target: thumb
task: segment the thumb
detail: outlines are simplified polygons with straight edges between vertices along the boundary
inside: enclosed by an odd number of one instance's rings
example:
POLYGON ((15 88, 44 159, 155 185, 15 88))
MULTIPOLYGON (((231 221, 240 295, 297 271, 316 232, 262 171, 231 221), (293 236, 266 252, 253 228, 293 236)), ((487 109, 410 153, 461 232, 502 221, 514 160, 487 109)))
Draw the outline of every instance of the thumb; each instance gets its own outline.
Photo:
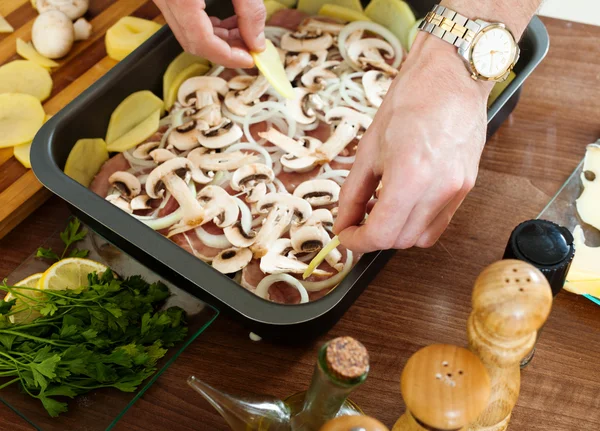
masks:
POLYGON ((265 39, 264 32, 266 17, 266 9, 263 0, 233 0, 234 9, 238 19, 238 26, 243 40, 250 50, 250 51, 261 52, 265 49, 265 39))

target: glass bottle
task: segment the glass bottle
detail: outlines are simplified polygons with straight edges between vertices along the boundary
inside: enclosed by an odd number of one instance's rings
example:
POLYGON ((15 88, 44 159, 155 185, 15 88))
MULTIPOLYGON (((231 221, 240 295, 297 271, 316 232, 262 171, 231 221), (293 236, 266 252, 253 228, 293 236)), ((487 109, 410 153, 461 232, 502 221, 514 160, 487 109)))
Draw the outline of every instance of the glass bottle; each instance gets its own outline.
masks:
POLYGON ((283 401, 271 396, 262 396, 234 397, 217 390, 193 376, 188 379, 188 384, 198 392, 220 413, 233 431, 316 431, 328 421, 338 416, 355 415, 363 415, 359 407, 347 398, 352 391, 366 380, 369 368, 368 353, 362 344, 350 337, 339 337, 321 346, 309 390, 291 396, 283 401))

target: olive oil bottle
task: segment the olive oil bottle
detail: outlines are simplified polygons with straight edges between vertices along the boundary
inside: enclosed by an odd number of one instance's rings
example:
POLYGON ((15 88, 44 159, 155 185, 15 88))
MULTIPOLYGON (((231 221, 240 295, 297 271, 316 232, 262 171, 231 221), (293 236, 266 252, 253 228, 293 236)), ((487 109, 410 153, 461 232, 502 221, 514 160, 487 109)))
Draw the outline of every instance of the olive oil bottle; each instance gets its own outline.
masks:
POLYGON ((348 399, 351 392, 365 381, 369 370, 369 360, 367 351, 363 345, 351 337, 339 337, 321 346, 311 382, 308 390, 291 396, 283 401, 271 396, 233 397, 217 390, 194 377, 188 378, 188 383, 207 400, 220 413, 233 431, 317 431, 330 420, 338 416, 363 414, 359 407, 348 399))

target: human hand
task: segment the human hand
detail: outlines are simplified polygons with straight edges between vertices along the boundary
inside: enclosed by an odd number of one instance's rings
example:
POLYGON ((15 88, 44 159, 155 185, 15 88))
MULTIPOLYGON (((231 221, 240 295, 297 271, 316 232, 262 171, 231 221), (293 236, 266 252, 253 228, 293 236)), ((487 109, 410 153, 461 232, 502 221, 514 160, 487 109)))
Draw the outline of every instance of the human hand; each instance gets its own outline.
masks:
POLYGON ((177 39, 186 51, 205 58, 219 65, 232 68, 251 68, 254 63, 249 51, 262 52, 265 48, 265 40, 264 33, 266 10, 262 0, 232 0, 236 15, 222 21, 217 18, 208 16, 205 11, 206 4, 204 0, 154 0, 173 31, 177 39))
POLYGON ((473 81, 453 46, 421 33, 372 123, 360 142, 355 163, 342 188, 339 204, 339 213, 334 228, 344 246, 359 253, 394 248, 429 247, 435 244, 449 223, 452 217, 476 181, 479 160, 485 143, 487 123, 487 100, 493 84, 473 81), (381 179, 382 188, 374 205, 371 199, 381 179), (360 226, 368 207, 372 209, 365 223, 360 226))

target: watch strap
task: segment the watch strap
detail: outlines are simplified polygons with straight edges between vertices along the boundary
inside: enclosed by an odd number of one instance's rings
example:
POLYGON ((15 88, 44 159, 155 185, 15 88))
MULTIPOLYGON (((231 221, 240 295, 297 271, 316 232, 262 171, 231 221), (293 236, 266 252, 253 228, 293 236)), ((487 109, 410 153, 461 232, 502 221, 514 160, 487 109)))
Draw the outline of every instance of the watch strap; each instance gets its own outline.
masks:
POLYGON ((419 29, 435 36, 459 48, 464 44, 470 45, 482 26, 478 23, 444 6, 436 5, 426 16, 419 26, 419 29))

